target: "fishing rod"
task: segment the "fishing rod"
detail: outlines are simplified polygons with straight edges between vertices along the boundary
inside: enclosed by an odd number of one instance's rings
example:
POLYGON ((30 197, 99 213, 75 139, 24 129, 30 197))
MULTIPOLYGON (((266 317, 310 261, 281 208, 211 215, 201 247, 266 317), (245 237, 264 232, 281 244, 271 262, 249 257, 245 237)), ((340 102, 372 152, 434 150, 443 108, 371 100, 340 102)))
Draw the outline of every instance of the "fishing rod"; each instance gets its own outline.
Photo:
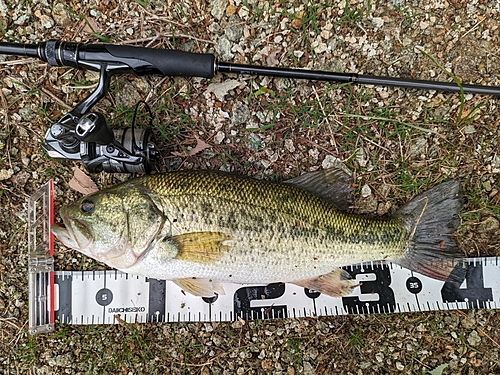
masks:
POLYGON ((74 108, 64 115, 47 131, 43 146, 50 157, 81 160, 89 172, 150 172, 152 164, 160 155, 152 142, 150 129, 109 129, 103 115, 90 109, 109 92, 110 77, 116 74, 131 73, 140 76, 158 74, 156 75, 211 78, 218 72, 312 80, 369 85, 376 85, 500 96, 500 88, 493 86, 474 85, 422 80, 322 71, 237 64, 218 61, 214 54, 199 54, 174 50, 104 44, 85 44, 52 40, 33 44, 0 42, 0 54, 26 56, 40 59, 52 66, 67 66, 79 69, 87 69, 99 72, 99 80, 97 88, 93 91, 74 108))

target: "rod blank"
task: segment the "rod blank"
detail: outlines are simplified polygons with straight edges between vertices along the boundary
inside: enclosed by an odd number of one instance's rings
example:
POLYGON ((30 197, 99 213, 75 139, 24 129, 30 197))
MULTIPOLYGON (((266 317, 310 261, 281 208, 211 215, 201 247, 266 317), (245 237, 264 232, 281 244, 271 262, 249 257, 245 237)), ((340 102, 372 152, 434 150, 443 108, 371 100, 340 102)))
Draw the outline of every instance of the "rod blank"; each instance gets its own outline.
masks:
MULTIPOLYGON (((233 64, 220 61, 217 65, 217 71, 227 73, 234 73, 248 75, 253 75, 270 76, 297 79, 303 79, 334 82, 384 86, 402 87, 416 89, 432 90, 454 92, 461 92, 460 86, 453 82, 452 83, 437 81, 408 79, 383 76, 360 75, 355 73, 341 73, 300 69, 281 68, 238 64, 233 64)), ((474 85, 464 84, 461 86, 464 93, 492 95, 500 96, 500 88, 495 86, 474 85)))

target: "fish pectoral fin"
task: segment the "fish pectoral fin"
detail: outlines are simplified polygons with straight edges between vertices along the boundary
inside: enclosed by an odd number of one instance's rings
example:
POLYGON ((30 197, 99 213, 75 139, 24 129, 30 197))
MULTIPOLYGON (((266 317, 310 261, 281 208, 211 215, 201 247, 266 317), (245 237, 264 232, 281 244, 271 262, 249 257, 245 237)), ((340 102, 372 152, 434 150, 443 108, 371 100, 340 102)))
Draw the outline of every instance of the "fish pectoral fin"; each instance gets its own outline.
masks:
POLYGON ((327 274, 319 276, 315 278, 293 282, 293 284, 306 288, 334 297, 341 297, 349 295, 358 284, 353 280, 348 272, 340 268, 339 268, 327 274))
POLYGON ((170 239, 178 246, 178 252, 175 259, 199 263, 213 263, 220 259, 231 247, 226 243, 232 238, 225 233, 217 232, 192 232, 175 236, 170 239))
POLYGON ((186 278, 184 279, 177 279, 172 281, 186 291, 196 296, 209 298, 214 297, 216 293, 220 295, 226 295, 223 286, 218 282, 207 279, 186 278))

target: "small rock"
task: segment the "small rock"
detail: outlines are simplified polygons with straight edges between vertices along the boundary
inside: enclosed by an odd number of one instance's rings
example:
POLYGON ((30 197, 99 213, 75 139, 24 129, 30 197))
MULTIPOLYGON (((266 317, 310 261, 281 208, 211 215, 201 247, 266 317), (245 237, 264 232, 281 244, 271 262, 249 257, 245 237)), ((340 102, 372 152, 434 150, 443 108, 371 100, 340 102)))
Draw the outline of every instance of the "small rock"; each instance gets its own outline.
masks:
POLYGON ((317 148, 313 148, 308 151, 309 156, 311 157, 314 163, 316 163, 318 160, 319 154, 319 150, 317 148))
POLYGON ((363 361, 359 363, 358 366, 359 367, 362 369, 366 369, 370 367, 371 367, 371 363, 369 362, 363 361))
POLYGON ((361 196, 364 198, 365 198, 369 197, 372 193, 370 186, 367 184, 365 184, 362 188, 361 192, 361 196))
POLYGON ((384 22, 383 18, 378 17, 374 17, 372 20, 373 25, 378 28, 382 27, 384 23, 384 22))
POLYGON ((496 155, 493 161, 492 166, 492 173, 500 173, 500 155, 496 155))
POLYGON ((358 210, 356 211, 360 214, 364 214, 376 212, 378 205, 376 200, 375 200, 373 195, 370 195, 365 198, 360 199, 358 205, 357 203, 358 210))
POLYGON ((30 163, 31 160, 27 154, 23 151, 21 151, 21 161, 26 168, 30 163))
POLYGON ((240 18, 236 15, 232 16, 231 16, 228 24, 224 31, 226 36, 229 41, 238 42, 242 39, 243 35, 243 23, 242 23, 240 18))
POLYGON ((305 354, 304 352, 305 356, 306 356, 311 359, 314 360, 318 357, 319 354, 318 349, 313 346, 310 346, 307 350, 306 348, 305 354))
POLYGON ((481 342, 481 338, 475 329, 469 335, 467 339, 468 343, 473 347, 475 347, 481 342))
POLYGON ((214 83, 210 84, 207 88, 206 93, 210 93, 210 92, 214 93, 218 100, 223 100, 225 95, 227 95, 229 91, 234 89, 240 85, 240 82, 239 82, 235 80, 229 80, 219 83, 214 83))
POLYGON ((366 167, 368 163, 368 161, 367 159, 363 148, 359 148, 355 151, 356 159, 361 167, 366 167))
POLYGON ((334 167, 338 165, 338 163, 342 163, 340 159, 335 157, 332 155, 326 155, 322 163, 323 170, 324 169, 329 169, 334 167))
POLYGON ((52 11, 52 15, 56 24, 57 24, 64 27, 71 25, 72 23, 69 12, 65 9, 65 6, 61 3, 57 3, 54 7, 52 11))
POLYGON ((400 371, 404 370, 404 365, 400 362, 396 362, 396 368, 400 371))
POLYGON ((250 117, 250 112, 249 107, 245 104, 241 102, 237 102, 233 105, 232 114, 232 120, 233 124, 237 125, 246 123, 250 117))
POLYGON ((486 219, 480 223, 479 222, 478 231, 481 233, 495 232, 495 231, 499 230, 500 226, 500 222, 495 218, 491 216, 486 219))
POLYGON ((235 14, 237 9, 234 5, 231 4, 227 6, 226 11, 226 15, 229 17, 235 14))
POLYGON ((42 14, 40 18, 40 21, 43 27, 47 29, 52 28, 54 25, 54 20, 49 16, 45 14, 42 14))
POLYGON ((117 91, 116 97, 118 104, 125 108, 134 108, 138 102, 142 99, 139 93, 135 87, 131 83, 126 83, 121 90, 117 91))
POLYGON ((250 133, 247 146, 251 151, 256 152, 260 149, 258 148, 264 147, 265 145, 262 140, 258 135, 254 133, 250 133))
POLYGON ((18 25, 22 25, 27 21, 30 19, 30 14, 26 13, 17 18, 14 22, 14 24, 18 25))
POLYGON ((303 364, 303 374, 307 375, 311 375, 315 374, 315 372, 313 366, 307 361, 306 360, 303 364))
POLYGON ((271 370, 272 368, 273 363, 271 359, 266 359, 261 361, 261 366, 263 370, 267 372, 271 370))
POLYGON ((11 178, 14 173, 12 169, 4 169, 0 170, 0 181, 6 180, 10 178, 11 178))
POLYGON ((221 20, 224 15, 229 2, 229 0, 212 0, 211 4, 212 8, 211 13, 216 19, 221 20))
POLYGON ((18 173, 12 178, 12 181, 14 185, 17 189, 22 189, 26 184, 31 175, 26 171, 22 171, 18 173))
POLYGON ((141 77, 136 77, 133 82, 133 86, 141 92, 145 94, 149 92, 150 88, 150 86, 146 79, 145 79, 141 77))
POLYGON ((225 137, 225 133, 221 131, 218 131, 214 138, 214 143, 217 144, 221 144, 223 141, 225 137))
POLYGON ((471 125, 467 125, 464 129, 464 133, 467 134, 472 134, 476 132, 476 131, 475 127, 471 125))
POLYGON ((325 43, 318 43, 318 44, 315 48, 314 46, 314 51, 318 54, 325 52, 327 49, 327 44, 325 43))
MULTIPOLYGON (((293 153, 295 151, 295 147, 292 140, 290 139, 286 139, 284 145, 286 150, 293 153)), ((323 168, 325 168, 326 169, 324 165, 323 168)))
POLYGON ((19 109, 18 112, 24 121, 29 121, 33 119, 36 115, 36 114, 31 106, 28 105, 28 106, 19 109))
POLYGON ((231 51, 232 44, 225 35, 219 38, 219 39, 215 46, 215 49, 220 59, 225 60, 231 60, 234 56, 234 55, 231 51))
POLYGON ((413 144, 410 146, 409 155, 411 157, 419 157, 426 154, 426 150, 428 146, 428 143, 426 139, 422 137, 415 140, 413 144))

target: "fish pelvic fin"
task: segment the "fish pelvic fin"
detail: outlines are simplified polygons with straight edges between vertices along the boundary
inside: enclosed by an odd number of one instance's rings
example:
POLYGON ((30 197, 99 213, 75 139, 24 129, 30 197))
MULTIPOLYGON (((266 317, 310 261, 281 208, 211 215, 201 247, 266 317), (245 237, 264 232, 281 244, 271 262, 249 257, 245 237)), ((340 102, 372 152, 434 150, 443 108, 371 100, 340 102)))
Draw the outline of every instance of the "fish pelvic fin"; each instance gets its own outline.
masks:
POLYGON ((306 288, 334 297, 343 297, 349 295, 355 287, 359 286, 355 280, 353 280, 348 272, 340 268, 339 268, 327 274, 318 276, 318 277, 310 279, 297 281, 292 283, 293 284, 306 288))
POLYGON ((231 247, 224 242, 232 238, 226 234, 218 232, 191 232, 172 237, 170 240, 177 245, 178 252, 174 259, 177 259, 192 262, 209 264, 215 262, 221 258, 231 247))
POLYGON ((223 286, 218 282, 207 279, 186 278, 184 279, 177 279, 172 281, 184 290, 196 296, 209 298, 214 297, 216 293, 220 295, 226 295, 223 286))
POLYGON ((453 234, 460 223, 459 213, 463 206, 463 198, 459 181, 447 181, 436 186, 416 197, 396 212, 395 216, 401 218, 409 235, 407 242, 406 250, 400 258, 393 260, 401 266, 438 280, 459 281, 451 273, 456 264, 460 262, 463 258, 454 239, 453 234))

